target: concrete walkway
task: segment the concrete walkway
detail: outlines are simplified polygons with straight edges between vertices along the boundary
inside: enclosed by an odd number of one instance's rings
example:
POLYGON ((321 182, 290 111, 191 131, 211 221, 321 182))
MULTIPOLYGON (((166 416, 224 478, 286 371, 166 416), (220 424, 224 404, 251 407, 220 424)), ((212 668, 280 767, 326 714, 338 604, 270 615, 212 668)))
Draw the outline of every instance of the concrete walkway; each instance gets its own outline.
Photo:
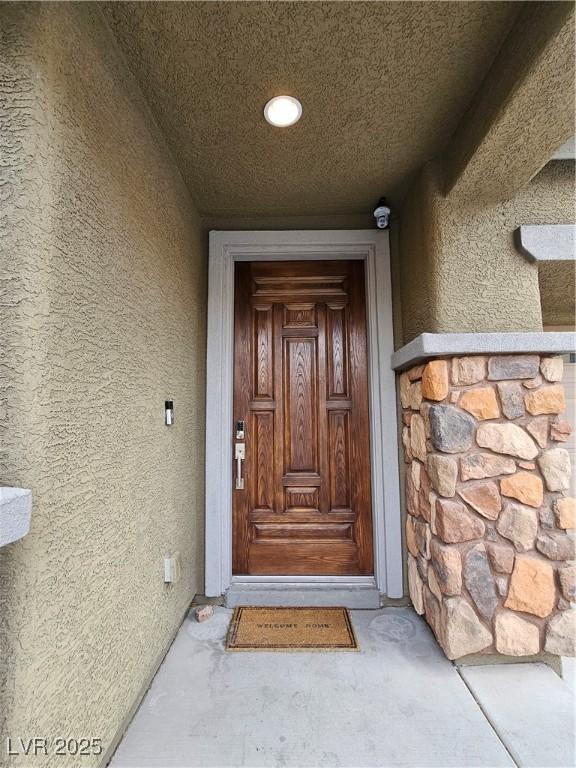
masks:
POLYGON ((514 665, 458 670, 443 656, 426 624, 410 608, 351 612, 361 653, 224 653, 223 644, 231 612, 219 607, 211 620, 202 624, 187 618, 112 761, 112 768, 262 766, 270 767, 343 767, 386 766, 441 767, 560 766, 568 768, 574 764, 572 690, 543 665, 514 665))

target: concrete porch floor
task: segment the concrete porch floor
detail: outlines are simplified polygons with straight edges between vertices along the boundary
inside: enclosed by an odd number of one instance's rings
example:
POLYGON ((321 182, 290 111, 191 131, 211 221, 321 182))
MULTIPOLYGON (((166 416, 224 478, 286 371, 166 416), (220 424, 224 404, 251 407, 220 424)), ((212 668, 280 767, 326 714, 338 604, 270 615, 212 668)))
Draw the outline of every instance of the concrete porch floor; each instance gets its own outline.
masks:
POLYGON ((573 766, 575 761, 573 688, 543 664, 519 664, 457 669, 442 654, 425 622, 409 608, 391 608, 350 612, 361 649, 359 653, 224 653, 223 645, 231 611, 218 607, 212 619, 199 625, 190 615, 185 621, 112 760, 112 768, 241 766, 296 767, 430 766, 467 768, 471 766, 573 766))

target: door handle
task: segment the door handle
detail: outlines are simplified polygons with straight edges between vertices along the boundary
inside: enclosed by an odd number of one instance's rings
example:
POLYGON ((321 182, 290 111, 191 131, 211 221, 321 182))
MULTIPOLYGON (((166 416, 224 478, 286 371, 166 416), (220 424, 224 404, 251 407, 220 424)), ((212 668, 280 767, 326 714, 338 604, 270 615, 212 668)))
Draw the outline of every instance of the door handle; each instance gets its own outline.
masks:
POLYGON ((244 479, 242 475, 242 463, 245 459, 245 443, 235 443, 236 476, 235 485, 235 490, 243 490, 245 486, 244 485, 244 479))

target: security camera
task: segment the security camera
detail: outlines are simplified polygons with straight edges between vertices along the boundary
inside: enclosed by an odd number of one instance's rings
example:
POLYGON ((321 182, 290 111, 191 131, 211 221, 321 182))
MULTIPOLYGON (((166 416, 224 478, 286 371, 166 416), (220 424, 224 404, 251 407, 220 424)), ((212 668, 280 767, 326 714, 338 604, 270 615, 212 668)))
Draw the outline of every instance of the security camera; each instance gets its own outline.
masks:
POLYGON ((376 224, 379 229, 385 229, 388 227, 391 210, 386 203, 386 198, 382 197, 379 201, 377 206, 373 213, 376 220, 376 224))

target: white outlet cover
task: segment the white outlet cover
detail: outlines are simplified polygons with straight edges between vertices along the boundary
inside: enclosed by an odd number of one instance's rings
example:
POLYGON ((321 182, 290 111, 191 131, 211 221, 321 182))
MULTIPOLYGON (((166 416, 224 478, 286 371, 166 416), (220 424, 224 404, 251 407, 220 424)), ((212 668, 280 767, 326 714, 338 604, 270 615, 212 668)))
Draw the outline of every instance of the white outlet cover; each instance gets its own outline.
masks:
POLYGON ((180 557, 178 553, 165 555, 164 562, 164 583, 177 583, 180 578, 180 557))

